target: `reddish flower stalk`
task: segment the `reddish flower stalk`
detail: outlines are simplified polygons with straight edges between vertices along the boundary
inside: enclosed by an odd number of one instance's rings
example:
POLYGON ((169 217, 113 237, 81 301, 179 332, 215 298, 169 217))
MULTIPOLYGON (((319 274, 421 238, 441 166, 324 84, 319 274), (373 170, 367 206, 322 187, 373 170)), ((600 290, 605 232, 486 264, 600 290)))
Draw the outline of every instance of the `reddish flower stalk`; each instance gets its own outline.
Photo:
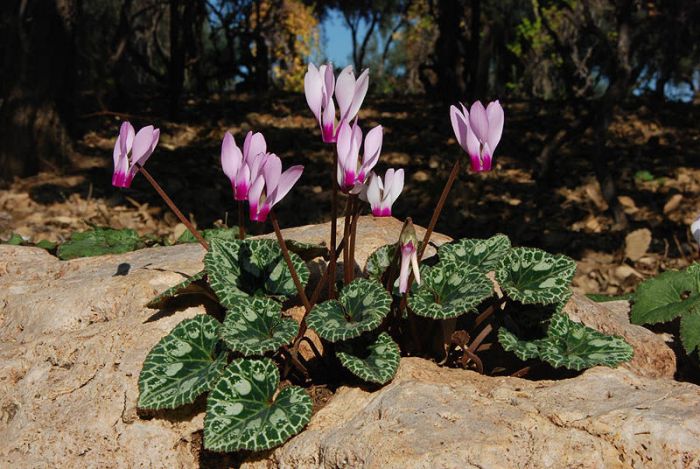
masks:
POLYGON ((279 245, 286 263, 291 275, 299 296, 307 312, 311 310, 311 305, 295 269, 292 263, 290 255, 280 229, 276 216, 272 210, 269 214, 277 239, 279 245))
MULTIPOLYGON (((332 190, 332 207, 331 230, 330 236, 331 252, 331 257, 327 268, 330 279, 328 290, 328 299, 335 299, 335 285, 336 269, 337 255, 335 249, 337 238, 337 225, 338 187, 332 174, 331 178, 332 190)), ((333 170, 335 170, 337 163, 337 153, 333 151, 333 170)))
POLYGON ((177 207, 174 203, 161 187, 145 168, 140 164, 136 162, 135 166, 144 176, 173 212, 176 216, 186 227, 198 241, 205 250, 209 250, 209 246, 207 242, 191 223, 177 207))
POLYGON ((241 240, 245 239, 245 225, 244 206, 244 202, 242 201, 238 201, 238 217, 239 239, 241 240))

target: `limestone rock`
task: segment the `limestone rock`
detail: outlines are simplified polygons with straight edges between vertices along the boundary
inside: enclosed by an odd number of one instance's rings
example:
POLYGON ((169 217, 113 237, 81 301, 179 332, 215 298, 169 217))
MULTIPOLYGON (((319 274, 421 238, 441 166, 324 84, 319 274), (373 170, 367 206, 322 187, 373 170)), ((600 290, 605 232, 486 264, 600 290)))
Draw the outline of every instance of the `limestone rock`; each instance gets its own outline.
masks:
POLYGON ((253 458, 242 466, 247 469, 280 468, 463 468, 566 468, 694 468, 700 466, 700 387, 691 384, 641 377, 623 369, 595 368, 574 379, 536 382, 506 377, 500 378, 488 377, 469 371, 441 368, 431 362, 416 358, 405 358, 393 383, 373 393, 356 388, 341 387, 328 405, 316 414, 305 431, 265 457, 253 458))
MULTIPOLYGON (((147 352, 180 321, 205 311, 200 305, 175 311, 153 311, 142 306, 155 295, 202 269, 203 249, 196 244, 146 249, 119 255, 60 261, 38 248, 0 245, 0 458, 0 467, 154 467, 195 467, 199 464, 204 400, 179 410, 149 414, 137 413, 137 379, 147 352)), ((490 461, 480 454, 507 461, 506 454, 544 454, 547 447, 557 451, 562 439, 540 439, 539 429, 549 421, 536 413, 524 414, 524 407, 513 404, 501 411, 500 435, 476 425, 480 414, 491 415, 504 402, 521 402, 539 410, 539 393, 522 400, 516 390, 508 399, 499 394, 517 386, 529 392, 540 387, 562 390, 550 407, 564 406, 558 416, 569 427, 586 425, 579 412, 601 403, 597 394, 589 404, 577 387, 599 376, 613 376, 602 381, 618 397, 628 394, 632 405, 648 407, 633 416, 632 407, 623 407, 631 422, 636 424, 635 432, 645 432, 646 416, 651 415, 660 422, 651 427, 652 434, 622 435, 625 462, 648 454, 657 459, 659 444, 669 448, 665 456, 671 462, 681 437, 689 451, 696 447, 698 436, 692 433, 698 398, 689 385, 638 378, 625 371, 595 370, 576 379, 559 383, 531 383, 519 380, 481 377, 467 371, 438 369, 426 362, 401 370, 401 381, 372 395, 358 389, 343 389, 327 408, 312 419, 310 437, 336 422, 349 421, 355 435, 362 431, 362 409, 348 401, 365 402, 376 427, 384 427, 384 415, 394 415, 397 420, 387 427, 394 437, 434 445, 433 452, 454 447, 454 461, 490 461), (460 413, 451 414, 453 408, 462 407, 473 422, 465 424, 460 413), (661 423, 674 421, 674 431, 662 430, 661 423), (681 415, 675 405, 685 398, 686 409, 681 415), (650 452, 641 452, 634 442, 650 446, 650 452), (386 406, 390 404, 405 413, 405 417, 386 406), (462 423, 458 429, 449 422, 456 418, 462 423), (643 391, 628 391, 633 382, 643 391), (575 403, 565 404, 571 396, 577 396, 575 403), (644 392, 657 396, 647 401, 644 392), (404 399, 413 404, 402 408, 404 399)), ((585 323, 616 333, 638 335, 637 351, 640 362, 635 372, 650 375, 653 365, 668 371, 669 364, 647 356, 656 346, 640 344, 656 336, 645 336, 641 327, 632 334, 623 320, 616 322, 609 312, 574 297, 571 308, 585 323)), ((397 220, 365 218, 359 221, 356 257, 360 268, 376 247, 396 241, 402 224, 397 220)), ((372 440, 347 440, 349 445, 315 453, 326 461, 381 461, 367 452, 372 440)), ((327 224, 285 230, 285 237, 313 244, 326 240, 327 224)), ((571 433, 573 439, 561 448, 572 448, 579 440, 595 450, 597 457, 620 454, 588 434, 586 429, 571 433)), ((611 420, 617 411, 592 411, 591 432, 617 434, 617 420, 611 420)), ((291 450, 305 440, 296 439, 273 454, 280 462, 286 453, 300 461, 310 461, 310 445, 299 454, 291 450)), ((400 457, 403 442, 377 439, 377 446, 400 457)), ((408 467, 433 466, 428 457, 414 457, 408 467)), ((568 453, 573 458, 587 458, 581 451, 568 453)), ((450 239, 436 234, 433 238, 438 244, 450 239)), ((339 432, 333 441, 342 442, 339 432)))

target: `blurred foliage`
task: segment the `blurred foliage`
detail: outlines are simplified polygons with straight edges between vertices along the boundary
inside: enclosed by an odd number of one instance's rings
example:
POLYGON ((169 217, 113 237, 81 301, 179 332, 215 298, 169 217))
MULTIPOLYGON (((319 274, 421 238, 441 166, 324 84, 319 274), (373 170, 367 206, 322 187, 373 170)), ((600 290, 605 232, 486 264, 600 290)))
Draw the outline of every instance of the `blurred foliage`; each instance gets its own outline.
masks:
POLYGON ((75 233, 71 236, 70 240, 58 247, 57 256, 63 260, 67 260, 82 257, 89 257, 110 254, 117 254, 132 251, 146 246, 135 230, 127 229, 118 230, 106 228, 96 228, 91 230, 80 233, 75 233))

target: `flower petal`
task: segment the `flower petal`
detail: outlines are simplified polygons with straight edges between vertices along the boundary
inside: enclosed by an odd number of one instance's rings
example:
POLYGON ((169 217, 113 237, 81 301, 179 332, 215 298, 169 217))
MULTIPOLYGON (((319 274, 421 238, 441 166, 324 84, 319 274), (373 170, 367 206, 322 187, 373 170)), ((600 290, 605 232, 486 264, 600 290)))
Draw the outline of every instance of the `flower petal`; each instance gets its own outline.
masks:
POLYGON ((221 153, 221 163, 223 171, 230 180, 234 181, 242 164, 242 154, 240 150, 237 146, 234 138, 230 132, 226 132, 222 142, 221 153))
POLYGON ((250 188, 248 194, 250 218, 253 221, 257 221, 259 208, 261 204, 261 198, 264 186, 265 186, 265 180, 263 175, 260 175, 253 183, 250 188))
POLYGON ((398 169, 395 173, 392 184, 391 188, 386 188, 390 192, 389 197, 389 205, 391 206, 397 199, 401 193, 403 189, 404 185, 404 169, 398 169))
POLYGON ((308 70, 304 77, 304 87, 307 103, 317 120, 320 122, 322 101, 323 101, 323 79, 317 68, 311 63, 309 63, 308 70))
POLYGON ((369 131, 365 137, 364 146, 363 162, 360 171, 360 177, 364 178, 367 173, 377 164, 379 156, 380 155, 383 141, 383 129, 380 124, 369 131))
POLYGON ((334 87, 335 86, 334 69, 333 65, 329 62, 327 65, 323 66, 324 92, 324 106, 328 106, 329 103, 333 101, 334 87))
POLYGON ((498 100, 490 102, 486 110, 488 121, 488 133, 486 141, 493 152, 501 139, 504 123, 504 114, 503 109, 498 100))
POLYGON ((369 69, 365 69, 358 78, 355 84, 355 90, 352 102, 352 104, 349 109, 346 116, 344 116, 345 119, 350 120, 354 118, 358 113, 368 90, 369 78, 369 69))
POLYGON ((147 159, 150 155, 152 151, 154 128, 151 124, 139 130, 134 139, 131 160, 131 165, 133 166, 137 163, 143 164, 143 160, 147 159))
POLYGON ((483 143, 487 141, 489 126, 489 124, 485 108, 480 101, 477 101, 472 104, 469 115, 469 120, 470 126, 479 141, 483 143))
POLYGON ((481 150, 481 145, 479 141, 473 131, 471 127, 468 127, 467 130, 466 140, 466 144, 467 148, 466 149, 471 158, 475 157, 480 158, 481 150))
POLYGON ((304 166, 300 165, 296 165, 289 168, 281 174, 278 184, 268 199, 269 206, 271 207, 284 198, 301 176, 303 172, 304 166))
POLYGON ((282 169, 281 159, 274 154, 269 154, 262 169, 265 180, 266 190, 269 198, 271 193, 278 185, 282 169))
POLYGON ((355 91, 355 85, 356 81, 352 66, 350 64, 341 71, 337 79, 335 89, 335 95, 340 113, 340 119, 343 120, 352 104, 355 91))
POLYGON ((468 112, 466 116, 454 105, 450 107, 450 117, 453 130, 456 138, 461 147, 467 152, 467 146, 466 144, 467 140, 468 116, 468 112))
POLYGON ((381 186, 382 182, 380 177, 373 173, 371 173, 369 180, 368 186, 367 190, 365 194, 367 200, 370 204, 373 213, 376 217, 380 209, 381 200, 382 192, 381 186))
POLYGON ((411 254, 406 252, 402 248, 401 257, 400 269, 399 280, 399 293, 406 293, 408 286, 408 280, 410 271, 411 263, 411 254))
POLYGON ((328 104, 323 113, 321 126, 322 132, 322 138, 325 143, 332 143, 336 141, 335 128, 335 108, 334 101, 331 99, 328 104))
POLYGON ((244 143, 244 149, 243 153, 246 162, 250 161, 254 157, 261 153, 266 153, 267 148, 266 143, 264 137, 261 133, 257 132, 257 133, 252 134, 250 140, 246 137, 247 148, 244 143))
POLYGON ((338 157, 338 165, 343 168, 345 168, 348 157, 352 148, 352 130, 350 126, 347 122, 341 122, 338 130, 336 146, 338 157))

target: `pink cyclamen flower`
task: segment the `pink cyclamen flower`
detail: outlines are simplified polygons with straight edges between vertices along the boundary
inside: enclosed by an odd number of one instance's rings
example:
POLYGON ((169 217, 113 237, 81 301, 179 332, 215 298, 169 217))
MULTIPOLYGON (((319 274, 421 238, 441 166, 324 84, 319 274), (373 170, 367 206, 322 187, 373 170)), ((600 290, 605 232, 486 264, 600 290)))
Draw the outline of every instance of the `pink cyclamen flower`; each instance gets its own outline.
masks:
POLYGON ((391 208, 403 189, 404 183, 404 170, 400 169, 396 170, 392 169, 388 169, 383 180, 373 172, 369 176, 368 183, 360 196, 364 200, 368 201, 371 207, 373 216, 378 217, 387 217, 392 215, 391 208))
POLYGON ((114 169, 112 181, 113 186, 117 187, 128 188, 131 184, 139 165, 144 165, 154 150, 159 140, 160 131, 151 125, 141 128, 136 135, 132 125, 127 120, 121 124, 119 135, 115 143, 113 154, 114 164, 114 169))
POLYGON ((337 165, 337 179, 340 189, 346 193, 359 193, 369 173, 377 163, 381 150, 383 138, 383 129, 379 124, 367 133, 364 144, 364 151, 361 166, 359 162, 359 154, 362 141, 362 132, 355 119, 352 127, 346 122, 340 123, 337 139, 338 160, 337 165))
POLYGON ((322 138, 325 143, 336 143, 338 127, 344 122, 350 122, 357 114, 368 90, 369 70, 365 69, 356 80, 352 66, 348 66, 341 71, 338 78, 334 81, 333 68, 331 63, 316 68, 315 64, 310 63, 304 78, 304 87, 307 102, 319 124, 322 134, 322 138), (334 93, 340 113, 340 118, 336 126, 336 117, 335 104, 333 98, 334 93))
POLYGON ((401 251, 401 259, 399 281, 399 292, 403 294, 408 290, 408 281, 411 270, 417 283, 421 283, 417 254, 417 237, 412 223, 409 219, 402 231, 399 242, 401 251))
POLYGON ((469 111, 461 104, 461 111, 455 106, 450 107, 450 116, 453 129, 458 142, 470 156, 472 170, 478 172, 491 170, 493 153, 501 138, 504 124, 504 114, 503 109, 498 100, 490 102, 485 109, 480 101, 474 102, 469 111))
POLYGON ((266 143, 262 134, 249 131, 244 141, 243 151, 237 146, 233 137, 229 132, 226 132, 222 143, 221 156, 221 162, 223 170, 226 175, 230 179, 234 194, 234 200, 241 201, 247 200, 250 187, 253 181, 258 175, 266 153, 266 143))
POLYGON ((248 195, 250 216, 251 221, 264 222, 273 206, 285 197, 289 191, 301 176, 304 168, 302 165, 298 165, 290 167, 283 173, 281 159, 274 154, 268 154, 262 165, 262 171, 256 178, 251 187, 248 195))

